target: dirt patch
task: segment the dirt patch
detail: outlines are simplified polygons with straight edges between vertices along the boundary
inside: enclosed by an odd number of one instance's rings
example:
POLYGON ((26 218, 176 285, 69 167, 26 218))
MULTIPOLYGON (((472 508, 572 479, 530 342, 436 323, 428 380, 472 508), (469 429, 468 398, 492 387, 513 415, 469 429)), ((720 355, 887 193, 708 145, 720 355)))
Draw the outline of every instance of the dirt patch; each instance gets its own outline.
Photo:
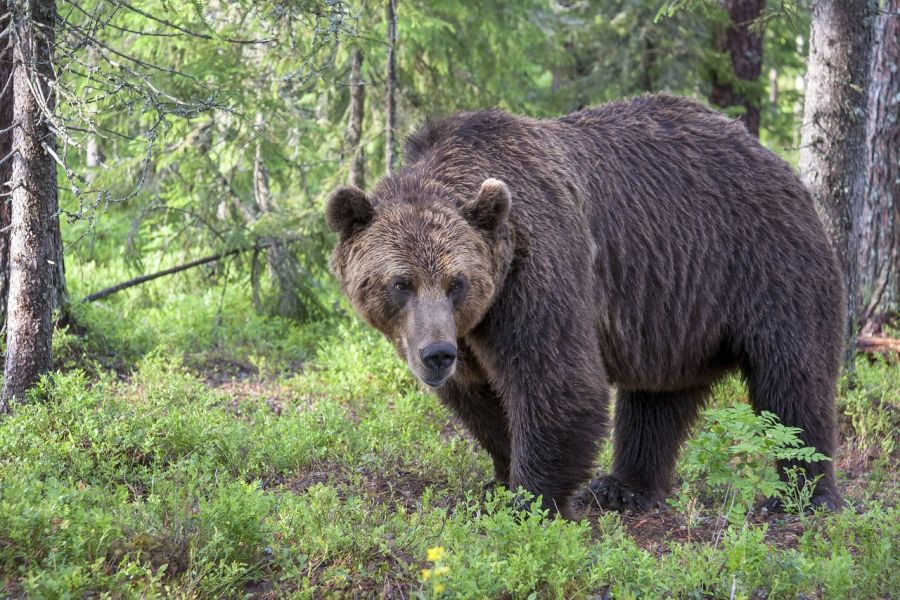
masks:
POLYGON ((235 380, 224 382, 214 388, 230 397, 229 408, 238 417, 242 416, 241 405, 250 402, 265 404, 273 413, 280 416, 285 409, 290 403, 293 396, 292 390, 274 380, 261 379, 254 377, 242 380, 235 380))
MULTIPOLYGON (((694 542, 717 545, 728 527, 727 519, 718 515, 715 506, 701 506, 699 516, 690 524, 685 516, 666 505, 645 513, 622 512, 620 516, 625 529, 638 546, 658 557, 670 552, 674 544, 694 542)), ((768 526, 765 538, 767 544, 780 550, 797 549, 801 537, 808 527, 815 527, 816 516, 804 518, 795 515, 757 510, 749 518, 749 523, 755 527, 768 526)), ((870 498, 872 493, 866 492, 873 486, 869 480, 874 459, 871 455, 846 452, 836 461, 836 466, 846 474, 839 481, 849 511, 859 508, 864 498, 870 498)), ((585 516, 593 523, 605 512, 594 507, 585 516)), ((891 496, 879 497, 889 506, 896 500, 890 492, 891 496)), ((594 525, 594 537, 601 540, 599 528, 594 525)), ((880 486, 885 489, 897 489, 895 484, 880 486)), ((897 474, 896 468, 890 472, 897 474)))
POLYGON ((398 466, 393 470, 387 471, 364 467, 359 470, 364 482, 363 491, 380 502, 389 506, 391 510, 396 510, 397 506, 401 505, 408 510, 414 510, 419 502, 425 489, 431 486, 436 486, 441 483, 425 476, 421 473, 405 467, 398 466))
MULTIPOLYGON (((363 495, 380 504, 384 504, 393 512, 400 506, 409 511, 416 510, 425 490, 430 487, 448 489, 448 482, 435 479, 410 466, 394 463, 388 463, 378 469, 367 465, 355 467, 338 464, 320 463, 309 467, 288 477, 280 478, 268 483, 272 487, 276 487, 286 492, 297 494, 305 493, 310 487, 319 484, 326 484, 337 489, 339 496, 363 495)), ((435 505, 448 504, 452 502, 452 497, 435 498, 435 505)))
POLYGON ((844 444, 839 448, 835 461, 835 469, 842 474, 839 480, 845 500, 856 508, 863 499, 873 499, 882 501, 886 506, 895 506, 897 502, 897 480, 900 475, 900 460, 897 453, 891 456, 885 456, 876 448, 871 447, 865 448, 852 444, 844 444))
POLYGON ((205 353, 196 355, 185 355, 183 360, 186 367, 204 380, 209 387, 217 388, 234 381, 243 381, 258 375, 258 369, 251 362, 228 355, 213 353, 205 353))
MULTIPOLYGON (((668 554, 675 544, 700 543, 714 546, 719 544, 728 526, 727 520, 720 516, 701 515, 690 524, 685 516, 668 507, 662 507, 646 513, 621 513, 620 517, 626 531, 638 546, 657 557, 668 554)), ((799 543, 799 539, 805 530, 802 520, 796 516, 772 513, 759 513, 750 517, 749 522, 756 527, 768 525, 765 541, 776 549, 796 549, 799 543)), ((590 520, 596 524, 596 518, 604 513, 599 510, 593 510, 587 515, 590 520)), ((601 539, 598 528, 594 526, 594 538, 601 539)))
POLYGON ((336 485, 347 484, 348 480, 343 477, 343 466, 335 464, 318 464, 289 477, 270 482, 270 487, 279 487, 284 491, 296 494, 303 494, 311 487, 318 484, 325 484, 336 485))

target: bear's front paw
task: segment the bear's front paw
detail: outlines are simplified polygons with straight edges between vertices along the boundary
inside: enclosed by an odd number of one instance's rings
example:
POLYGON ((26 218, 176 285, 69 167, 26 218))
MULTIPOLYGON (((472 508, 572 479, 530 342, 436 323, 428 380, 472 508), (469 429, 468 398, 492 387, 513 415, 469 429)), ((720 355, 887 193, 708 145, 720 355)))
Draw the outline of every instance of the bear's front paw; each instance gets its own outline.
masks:
POLYGON ((482 484, 482 495, 485 495, 489 492, 495 492, 499 489, 508 487, 508 483, 495 477, 482 484))
POLYGON ((614 477, 608 475, 598 477, 591 481, 586 488, 579 492, 573 500, 574 509, 581 511, 593 507, 597 507, 608 510, 644 512, 659 506, 659 501, 649 494, 629 487, 614 477))

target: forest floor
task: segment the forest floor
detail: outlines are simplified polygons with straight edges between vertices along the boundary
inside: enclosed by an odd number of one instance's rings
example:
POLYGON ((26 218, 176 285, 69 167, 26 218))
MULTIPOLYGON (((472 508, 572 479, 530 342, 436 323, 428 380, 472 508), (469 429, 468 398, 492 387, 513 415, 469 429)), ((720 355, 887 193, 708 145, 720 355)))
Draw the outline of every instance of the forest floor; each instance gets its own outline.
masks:
MULTIPOLYGON (((347 315, 304 326, 255 314, 245 287, 208 288, 159 282, 74 310, 75 323, 56 335, 57 372, 42 383, 33 402, 0 423, 0 597, 167 597, 610 598, 891 598, 900 592, 900 512, 897 507, 900 466, 900 365, 886 360, 860 358, 854 385, 843 383, 840 403, 841 449, 835 462, 848 507, 835 514, 766 514, 754 507, 772 474, 773 441, 781 435, 746 410, 746 390, 736 377, 723 382, 679 465, 679 483, 669 504, 643 515, 593 511, 578 523, 543 518, 538 509, 515 511, 508 492, 483 493, 491 461, 433 397, 416 386, 387 343, 347 315)), ((110 277, 89 265, 74 269, 74 297, 110 277)), ((598 457, 599 467, 610 464, 608 443, 598 457)))

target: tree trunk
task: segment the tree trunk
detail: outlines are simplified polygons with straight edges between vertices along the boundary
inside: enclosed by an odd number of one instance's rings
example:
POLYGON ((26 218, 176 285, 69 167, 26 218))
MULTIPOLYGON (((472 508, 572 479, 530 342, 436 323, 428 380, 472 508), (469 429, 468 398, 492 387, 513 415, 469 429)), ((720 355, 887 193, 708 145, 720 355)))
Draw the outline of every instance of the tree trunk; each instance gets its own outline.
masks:
MULTIPOLYGON (((0 36, 0 332, 5 332, 9 278, 9 251, 10 199, 9 192, 11 188, 12 168, 11 156, 12 148, 12 127, 13 119, 12 82, 13 68, 11 35, 0 36)), ((11 21, 11 16, 0 19, 0 31, 5 30, 11 21)))
POLYGON ((877 21, 876 38, 869 90, 869 108, 866 153, 867 189, 860 222, 860 262, 861 320, 866 331, 877 332, 885 319, 898 310, 900 299, 900 69, 897 64, 900 57, 900 0, 887 0, 877 21))
POLYGON ((364 190, 364 154, 360 145, 362 133, 364 113, 365 88, 361 75, 361 69, 364 58, 362 51, 359 47, 354 47, 351 56, 350 110, 348 129, 346 139, 348 148, 351 154, 348 178, 349 184, 364 190))
MULTIPOLYGON (((301 319, 306 317, 306 309, 299 294, 300 286, 305 274, 295 255, 290 250, 277 236, 263 236, 260 244, 265 250, 269 274, 277 283, 277 311, 279 315, 301 319)), ((254 166, 254 196, 260 217, 274 212, 268 172, 264 162, 260 135, 257 139, 254 166)), ((259 294, 258 267, 254 264, 255 271, 253 289, 254 303, 260 309, 262 304, 259 294)), ((265 129, 262 113, 257 113, 257 129, 261 132, 265 129)))
POLYGON ((387 0, 386 16, 388 41, 386 107, 385 144, 385 168, 388 175, 393 171, 396 157, 395 151, 396 101, 396 67, 395 63, 396 25, 395 0, 387 0))
POLYGON ((51 152, 55 144, 47 114, 53 110, 53 95, 50 88, 55 74, 52 66, 55 2, 51 0, 33 0, 27 3, 11 2, 15 34, 13 45, 13 118, 17 125, 13 130, 12 189, 9 285, 7 325, 7 351, 1 408, 8 409, 12 401, 24 401, 26 391, 51 365, 52 311, 64 298, 61 237, 59 229, 56 172, 56 163, 51 152))
POLYGON ((642 67, 641 86, 645 92, 650 93, 656 91, 656 74, 657 68, 656 64, 657 52, 657 47, 652 29, 645 29, 644 46, 641 59, 642 67))
POLYGON ((765 0, 727 0, 723 3, 730 17, 730 24, 724 33, 716 37, 715 44, 717 51, 729 53, 732 69, 732 77, 724 77, 718 73, 714 73, 710 98, 713 103, 722 107, 743 106, 745 111, 740 117, 749 132, 758 138, 760 121, 760 98, 758 93, 740 92, 735 89, 733 78, 748 82, 756 82, 761 74, 763 50, 763 39, 761 32, 750 30, 754 23, 761 15, 766 3, 765 0))
MULTIPOLYGON (((97 137, 93 132, 89 132, 85 140, 85 164, 86 168, 85 177, 88 181, 93 181, 95 174, 96 168, 100 166, 102 160, 97 137)), ((93 69, 97 68, 98 62, 97 51, 95 46, 89 46, 87 50, 87 64, 93 69)))
POLYGON ((816 0, 813 4, 804 114, 799 164, 801 173, 815 200, 818 210, 835 249, 845 279, 846 327, 845 368, 851 369, 855 346, 857 304, 859 229, 858 218, 865 191, 865 152, 867 97, 876 0, 816 0))

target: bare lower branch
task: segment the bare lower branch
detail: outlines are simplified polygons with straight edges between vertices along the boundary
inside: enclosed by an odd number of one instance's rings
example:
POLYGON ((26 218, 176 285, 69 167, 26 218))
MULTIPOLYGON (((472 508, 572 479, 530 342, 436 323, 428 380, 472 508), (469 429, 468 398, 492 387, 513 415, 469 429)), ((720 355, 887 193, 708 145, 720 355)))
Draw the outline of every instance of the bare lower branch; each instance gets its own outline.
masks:
POLYGON ((54 160, 59 166, 63 168, 68 179, 77 179, 80 181, 87 183, 82 176, 75 173, 68 168, 65 163, 51 147, 46 142, 41 142, 41 146, 54 160))
POLYGON ((13 149, 11 152, 1 159, 0 160, 0 167, 4 164, 14 156, 18 153, 18 149, 13 149))
MULTIPOLYGON (((165 26, 176 30, 188 35, 202 39, 220 41, 237 44, 268 44, 275 41, 271 39, 255 40, 250 40, 222 37, 217 37, 207 34, 203 34, 187 29, 143 11, 127 3, 120 0, 106 0, 109 2, 123 7, 146 18, 165 26)), ((65 1, 70 2, 70 0, 65 1)))
POLYGON ((91 34, 83 32, 83 28, 71 23, 66 23, 65 25, 77 32, 92 44, 105 50, 123 59, 145 68, 185 78, 205 88, 201 82, 191 75, 185 73, 178 70, 149 63, 124 53, 116 50, 101 42, 91 34))
POLYGON ((138 277, 104 289, 89 295, 82 299, 82 303, 89 303, 106 297, 128 288, 133 287, 152 280, 193 268, 199 266, 217 261, 229 256, 253 249, 253 247, 247 248, 240 248, 195 260, 181 265, 150 274, 138 277))
MULTIPOLYGON (((0 135, 1 135, 12 130, 16 128, 19 124, 18 122, 14 122, 6 128, 0 129, 0 135)), ((2 97, 2 94, 0 94, 0 97, 2 97)))
MULTIPOLYGON (((123 32, 136 34, 141 36, 162 37, 178 37, 182 35, 181 33, 166 33, 143 31, 137 31, 113 24, 108 21, 103 23, 103 27, 109 27, 123 32)), ((98 18, 94 15, 88 12, 83 8, 72 0, 63 0, 69 5, 86 16, 90 19, 95 22, 98 18)))
POLYGON ((2 89, 0 89, 0 99, 4 96, 12 84, 14 77, 15 69, 10 69, 9 75, 6 81, 3 85, 2 89))

